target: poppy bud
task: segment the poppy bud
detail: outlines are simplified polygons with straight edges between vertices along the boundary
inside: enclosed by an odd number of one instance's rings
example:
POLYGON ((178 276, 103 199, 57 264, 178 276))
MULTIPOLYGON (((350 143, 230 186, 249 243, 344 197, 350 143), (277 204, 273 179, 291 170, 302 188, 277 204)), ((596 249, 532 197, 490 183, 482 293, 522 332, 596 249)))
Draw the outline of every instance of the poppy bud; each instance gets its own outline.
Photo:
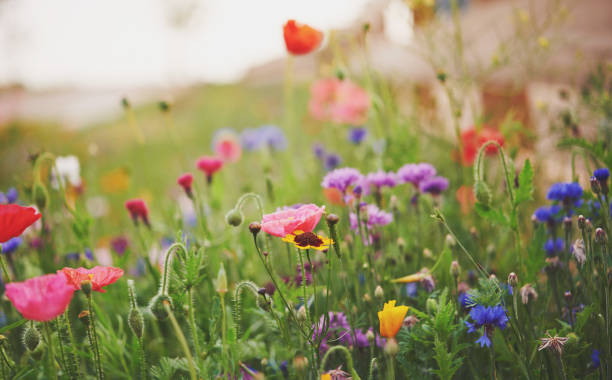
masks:
POLYGON ((129 313, 128 319, 128 323, 133 332, 138 339, 142 338, 144 331, 144 320, 142 314, 138 308, 132 308, 129 313))
POLYGON ((123 108, 130 108, 131 105, 129 101, 126 97, 123 97, 121 100, 121 104, 123 108))
POLYGON ((39 345, 41 338, 40 334, 36 328, 31 325, 28 325, 25 330, 23 336, 23 343, 28 351, 33 352, 39 345))
POLYGON ((44 210, 48 204, 49 199, 49 195, 47 190, 46 187, 39 183, 36 183, 33 188, 33 198, 36 205, 39 210, 44 210))
POLYGON ((164 306, 164 302, 168 302, 172 308, 172 303, 170 298, 166 295, 158 294, 151 299, 149 306, 150 311, 157 320, 162 321, 168 318, 168 314, 164 306))
POLYGON ((170 104, 166 101, 160 101, 158 104, 158 106, 161 112, 168 112, 170 109, 170 104))
POLYGON ((586 221, 584 216, 583 215, 579 215, 577 221, 578 226, 580 230, 582 230, 584 229, 586 225, 586 221))
POLYGON ((426 302, 426 311, 430 314, 434 313, 434 311, 436 311, 438 307, 437 301, 433 298, 428 298, 426 302))
POLYGON ((517 273, 511 272, 508 277, 508 284, 513 288, 515 288, 518 284, 518 278, 516 274, 517 273))
POLYGON ((487 186, 485 182, 481 181, 477 181, 474 186, 474 190, 475 196, 478 202, 486 206, 489 206, 491 199, 491 193, 488 186, 487 186))
POLYGON ((222 295, 226 293, 227 293, 228 289, 227 278, 226 271, 225 271, 223 263, 222 263, 218 272, 217 278, 214 282, 215 287, 217 292, 222 295))
POLYGON ((251 233, 255 236, 256 235, 261 231, 262 227, 261 223, 257 222, 253 222, 249 224, 249 229, 251 233))
POLYGON ((379 299, 383 299, 384 297, 384 291, 380 285, 379 285, 375 288, 374 295, 375 297, 379 299))
POLYGON ((339 222, 339 218, 338 215, 334 214, 328 214, 326 217, 326 221, 331 227, 331 225, 335 225, 339 222))
POLYGON ((238 210, 234 208, 227 213, 225 217, 228 224, 232 226, 237 227, 243 222, 244 217, 242 213, 238 210))
POLYGON ((437 72, 437 79, 442 83, 444 83, 446 81, 447 75, 444 71, 441 70, 437 72))

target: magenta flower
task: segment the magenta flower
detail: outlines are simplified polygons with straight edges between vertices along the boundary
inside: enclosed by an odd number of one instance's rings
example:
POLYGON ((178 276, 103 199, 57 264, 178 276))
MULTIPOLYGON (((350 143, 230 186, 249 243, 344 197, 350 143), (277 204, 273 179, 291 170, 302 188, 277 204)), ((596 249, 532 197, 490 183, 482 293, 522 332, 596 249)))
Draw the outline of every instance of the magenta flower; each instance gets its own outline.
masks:
POLYGON ((318 223, 325 209, 325 206, 320 207, 313 204, 306 204, 295 209, 291 208, 278 211, 274 213, 263 215, 263 219, 261 223, 263 231, 273 236, 282 237, 292 233, 297 230, 305 232, 312 232, 318 223))
POLYGON ((423 180, 427 179, 436 175, 436 170, 431 164, 425 163, 420 163, 418 164, 406 164, 397 171, 397 175, 403 182, 407 183, 411 183, 415 186, 418 187, 423 180))
POLYGON ((75 289, 69 284, 65 275, 61 273, 58 274, 49 274, 29 279, 24 282, 15 282, 6 284, 6 295, 11 301, 15 307, 22 315, 25 319, 44 322, 52 320, 64 312, 68 306, 72 298, 75 289))

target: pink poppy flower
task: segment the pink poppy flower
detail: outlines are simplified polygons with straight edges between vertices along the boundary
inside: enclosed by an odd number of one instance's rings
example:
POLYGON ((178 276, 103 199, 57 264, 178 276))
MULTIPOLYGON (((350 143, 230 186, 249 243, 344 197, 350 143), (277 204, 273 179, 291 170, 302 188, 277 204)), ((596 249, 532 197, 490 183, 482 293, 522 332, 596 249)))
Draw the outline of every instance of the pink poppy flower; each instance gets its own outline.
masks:
POLYGON ((92 290, 104 293, 106 291, 102 288, 115 282, 121 277, 123 276, 124 272, 122 269, 113 267, 95 266, 94 268, 88 269, 81 267, 76 269, 68 267, 63 268, 59 273, 63 273, 67 279, 68 283, 76 290, 81 289, 82 282, 90 281, 92 286, 92 290))
POLYGON ((311 86, 310 90, 309 111, 312 117, 320 121, 330 121, 339 124, 346 124, 359 125, 366 122, 370 105, 370 98, 367 92, 362 88, 348 79, 342 80, 335 78, 329 78, 316 81, 311 86))
POLYGON ((15 307, 22 315, 25 319, 44 322, 52 320, 64 312, 68 306, 72 298, 75 289, 69 284, 65 275, 61 273, 59 274, 49 274, 29 279, 24 282, 15 282, 6 284, 6 295, 11 301, 15 307))
POLYGON ((318 223, 326 207, 319 207, 313 204, 307 204, 294 208, 289 208, 269 214, 263 215, 262 226, 263 231, 271 235, 279 237, 283 237, 297 230, 305 232, 312 232, 318 223))
POLYGON ((223 162, 220 158, 209 156, 201 156, 198 160, 196 164, 199 170, 203 171, 207 178, 208 183, 211 183, 213 174, 220 170, 223 166, 223 162))

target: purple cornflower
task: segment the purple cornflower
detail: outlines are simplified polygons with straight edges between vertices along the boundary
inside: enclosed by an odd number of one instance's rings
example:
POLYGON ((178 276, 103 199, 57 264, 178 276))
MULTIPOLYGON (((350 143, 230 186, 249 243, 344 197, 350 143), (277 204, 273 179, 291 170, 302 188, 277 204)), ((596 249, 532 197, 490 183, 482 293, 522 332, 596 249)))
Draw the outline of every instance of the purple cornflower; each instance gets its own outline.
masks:
POLYGON ((554 224, 560 221, 561 218, 559 214, 561 207, 557 205, 550 206, 543 206, 535 210, 534 215, 537 221, 544 223, 545 222, 550 224, 554 224))
POLYGON ((393 214, 379 209, 376 205, 372 204, 368 204, 365 208, 367 215, 367 225, 368 229, 372 229, 376 226, 385 226, 393 221, 393 214))
POLYGON ((548 239, 544 245, 544 249, 546 250, 547 256, 552 257, 550 256, 555 256, 560 252, 564 251, 565 245, 563 239, 559 238, 555 240, 551 239, 548 239))
POLYGON ((406 183, 411 183, 415 186, 418 187, 421 181, 427 179, 436 175, 437 171, 431 164, 427 163, 420 163, 418 164, 406 164, 400 168, 397 172, 399 179, 406 183))
POLYGON ((440 194, 447 189, 449 185, 449 181, 444 177, 438 176, 434 176, 436 177, 432 177, 422 180, 419 184, 419 188, 420 192, 425 193, 429 193, 432 195, 436 196, 440 194))
POLYGON ((349 141, 356 145, 360 144, 367 136, 368 132, 366 128, 362 127, 353 127, 348 130, 348 136, 347 136, 349 141))
POLYGON ((393 187, 397 185, 398 180, 396 174, 392 172, 386 172, 380 169, 379 171, 367 174, 364 181, 367 185, 373 186, 379 189, 382 187, 393 187))
POLYGON ((339 190, 344 194, 346 194, 347 189, 351 186, 359 182, 363 177, 361 173, 356 169, 348 167, 336 169, 326 174, 321 183, 322 187, 327 188, 335 188, 339 190))
POLYGON ((472 333, 484 326, 482 335, 476 342, 482 347, 486 346, 490 348, 491 342, 491 338, 494 332, 495 327, 500 328, 501 330, 505 329, 508 321, 505 308, 501 305, 493 306, 488 306, 476 305, 471 310, 469 314, 474 323, 472 323, 465 321, 466 326, 468 327, 468 333, 472 333))
POLYGON ((547 199, 562 202, 564 206, 568 207, 573 204, 576 208, 580 206, 580 199, 583 194, 583 189, 578 183, 574 182, 572 183, 555 183, 550 187, 547 195, 547 199))
POLYGON ((18 199, 18 191, 13 187, 12 187, 8 189, 8 190, 5 194, 6 199, 7 203, 11 204, 16 202, 18 199))
POLYGON ((241 144, 243 148, 247 151, 251 151, 256 150, 261 146, 261 142, 259 134, 257 130, 252 128, 248 128, 243 130, 240 136, 241 144))
POLYGON ((326 352, 330 347, 328 344, 329 341, 347 346, 351 346, 353 340, 351 334, 351 328, 348 322, 348 320, 344 313, 340 312, 330 312, 328 313, 329 321, 329 326, 324 336, 322 336, 325 316, 321 315, 319 322, 313 328, 313 333, 312 337, 313 341, 317 341, 321 339, 320 349, 322 353, 326 352))
POLYGON ((312 146, 312 150, 315 157, 321 160, 324 159, 326 153, 325 149, 322 144, 318 143, 314 143, 312 146))
POLYGON ((18 249, 22 242, 22 239, 19 237, 15 237, 10 239, 4 243, 1 244, 2 252, 4 254, 8 254, 12 253, 18 249))
POLYGON ((126 237, 122 236, 119 236, 111 240, 111 248, 120 256, 124 254, 128 246, 128 241, 126 237))
POLYGON ((324 160, 324 166, 327 171, 333 170, 334 169, 338 167, 341 163, 341 158, 338 154, 332 153, 330 153, 325 155, 324 160))
POLYGON ((264 125, 266 126, 261 126, 258 130, 262 143, 267 146, 271 149, 276 151, 285 150, 287 147, 287 139, 285 134, 283 130, 279 127, 275 125, 264 125))

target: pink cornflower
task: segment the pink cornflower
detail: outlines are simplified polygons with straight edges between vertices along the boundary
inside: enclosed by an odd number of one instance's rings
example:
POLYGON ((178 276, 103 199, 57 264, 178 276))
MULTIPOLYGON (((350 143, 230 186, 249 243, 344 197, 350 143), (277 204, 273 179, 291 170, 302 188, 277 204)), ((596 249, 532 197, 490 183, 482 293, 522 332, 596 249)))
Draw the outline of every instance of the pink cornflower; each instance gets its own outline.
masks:
POLYGON ((190 173, 186 173, 180 176, 179 176, 177 180, 177 184, 181 186, 184 190, 188 197, 191 198, 192 196, 192 191, 193 175, 190 173))
POLYGON ((11 301, 15 307, 22 315, 25 319, 43 322, 52 320, 64 312, 68 306, 72 298, 74 291, 74 287, 70 286, 65 275, 62 273, 57 274, 49 274, 29 279, 23 282, 15 282, 6 284, 6 295, 11 301))
POLYGON ((84 282, 89 281, 92 287, 92 290, 104 293, 106 291, 102 288, 115 282, 121 277, 122 277, 124 273, 123 269, 113 267, 95 266, 94 268, 88 269, 81 267, 76 269, 68 267, 66 267, 57 273, 63 273, 66 277, 69 284, 74 287, 75 290, 79 290, 84 282))
POLYGON ((212 178, 213 174, 220 170, 223 165, 223 161, 219 158, 211 156, 203 156, 198 159, 196 164, 198 169, 204 172, 206 176, 208 184, 212 183, 212 178))
POLYGON ((299 230, 303 232, 312 232, 318 223, 325 209, 325 206, 320 207, 313 204, 306 204, 294 209, 292 208, 278 211, 274 213, 263 215, 262 226, 263 231, 271 235, 279 237, 285 237, 286 235, 291 234, 295 231, 299 230))
POLYGON ((145 201, 142 199, 137 198, 135 199, 131 199, 125 202, 125 207, 129 212, 132 219, 135 224, 138 224, 139 220, 143 222, 147 227, 150 227, 149 216, 149 211, 145 201))
POLYGON ((343 124, 360 125, 366 122, 370 105, 370 98, 367 92, 362 88, 348 79, 341 80, 337 78, 329 78, 319 80, 313 83, 310 89, 309 111, 312 117, 321 121, 331 121, 338 124, 343 124))

